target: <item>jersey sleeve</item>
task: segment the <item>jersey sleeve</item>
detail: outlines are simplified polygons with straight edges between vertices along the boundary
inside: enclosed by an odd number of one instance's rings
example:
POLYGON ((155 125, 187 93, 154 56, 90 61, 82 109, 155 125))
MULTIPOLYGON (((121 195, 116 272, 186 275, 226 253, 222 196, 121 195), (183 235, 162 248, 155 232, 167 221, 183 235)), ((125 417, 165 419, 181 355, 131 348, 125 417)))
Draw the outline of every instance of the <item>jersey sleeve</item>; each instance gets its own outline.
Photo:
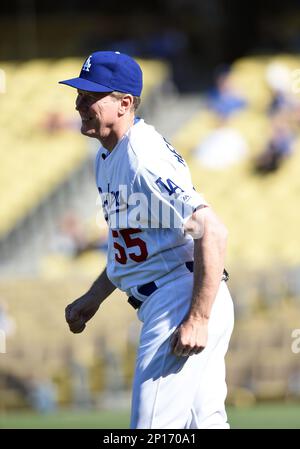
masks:
POLYGON ((184 160, 175 158, 173 159, 160 159, 156 165, 154 161, 148 161, 139 165, 133 187, 134 192, 141 193, 140 209, 141 213, 140 215, 142 227, 145 226, 153 228, 182 228, 184 224, 197 208, 209 206, 203 196, 196 191, 193 186, 189 170, 184 160))

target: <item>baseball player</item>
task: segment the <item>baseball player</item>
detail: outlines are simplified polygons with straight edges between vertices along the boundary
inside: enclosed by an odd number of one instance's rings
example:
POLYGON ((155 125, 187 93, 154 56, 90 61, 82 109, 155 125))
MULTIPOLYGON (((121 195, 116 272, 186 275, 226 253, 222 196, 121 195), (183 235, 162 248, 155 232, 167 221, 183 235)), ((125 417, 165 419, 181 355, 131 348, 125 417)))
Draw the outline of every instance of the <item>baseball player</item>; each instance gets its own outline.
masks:
POLYGON ((86 59, 78 77, 60 82, 77 89, 76 108, 82 119, 81 132, 86 136, 98 139, 101 145, 96 158, 96 182, 102 201, 104 215, 109 227, 109 243, 106 269, 84 295, 66 307, 66 320, 72 332, 81 333, 102 303, 117 287, 127 293, 129 302, 136 310, 142 326, 136 362, 132 399, 131 428, 161 429, 202 428, 229 428, 224 404, 226 391, 224 356, 227 350, 233 326, 233 305, 225 280, 224 262, 227 230, 201 195, 194 190, 186 162, 156 130, 135 115, 142 89, 142 71, 137 62, 127 55, 116 52, 95 52, 86 59))

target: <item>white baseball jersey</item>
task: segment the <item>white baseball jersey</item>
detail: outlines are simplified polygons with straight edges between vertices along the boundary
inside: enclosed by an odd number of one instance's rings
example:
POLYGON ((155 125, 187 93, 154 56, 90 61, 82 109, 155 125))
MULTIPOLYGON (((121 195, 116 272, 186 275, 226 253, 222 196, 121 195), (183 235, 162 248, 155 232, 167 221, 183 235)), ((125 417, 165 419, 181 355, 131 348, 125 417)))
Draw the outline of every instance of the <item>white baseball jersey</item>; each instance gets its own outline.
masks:
POLYGON ((175 150, 156 130, 141 119, 136 119, 134 124, 122 138, 110 154, 103 146, 99 149, 96 159, 96 183, 102 199, 104 215, 109 226, 107 274, 112 283, 122 290, 128 292, 133 287, 154 281, 171 272, 185 262, 193 260, 193 239, 183 231, 183 224, 197 207, 207 204, 204 199, 193 187, 189 170, 184 160, 175 150))
POLYGON ((193 274, 186 269, 183 263, 193 260, 194 245, 192 237, 184 233, 183 224, 196 208, 207 204, 193 188, 189 171, 184 160, 162 136, 140 119, 126 133, 111 153, 100 147, 96 161, 96 177, 103 204, 104 213, 109 226, 109 238, 107 275, 116 286, 143 301, 137 313, 142 325, 133 385, 131 428, 163 429, 190 428, 229 428, 224 403, 226 395, 225 368, 224 360, 233 326, 233 310, 232 301, 225 282, 221 282, 212 310, 208 326, 208 343, 204 351, 191 357, 178 357, 171 353, 170 338, 186 316, 192 300, 193 274), (138 295, 138 287, 154 280, 158 288, 145 299, 138 295))

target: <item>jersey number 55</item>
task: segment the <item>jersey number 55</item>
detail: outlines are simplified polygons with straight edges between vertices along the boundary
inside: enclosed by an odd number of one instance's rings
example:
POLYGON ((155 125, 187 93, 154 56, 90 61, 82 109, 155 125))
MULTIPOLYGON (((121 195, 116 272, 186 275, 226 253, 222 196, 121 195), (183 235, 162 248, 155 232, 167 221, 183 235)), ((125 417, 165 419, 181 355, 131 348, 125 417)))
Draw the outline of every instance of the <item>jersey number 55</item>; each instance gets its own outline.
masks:
POLYGON ((135 234, 142 232, 142 229, 122 229, 120 230, 112 230, 112 234, 114 241, 113 247, 118 251, 115 254, 115 260, 119 263, 125 265, 129 258, 135 262, 139 263, 145 261, 148 256, 148 252, 146 244, 141 238, 137 237, 131 237, 135 234), (125 244, 125 247, 119 243, 120 241, 125 244), (130 251, 128 250, 135 247, 135 250, 130 251))

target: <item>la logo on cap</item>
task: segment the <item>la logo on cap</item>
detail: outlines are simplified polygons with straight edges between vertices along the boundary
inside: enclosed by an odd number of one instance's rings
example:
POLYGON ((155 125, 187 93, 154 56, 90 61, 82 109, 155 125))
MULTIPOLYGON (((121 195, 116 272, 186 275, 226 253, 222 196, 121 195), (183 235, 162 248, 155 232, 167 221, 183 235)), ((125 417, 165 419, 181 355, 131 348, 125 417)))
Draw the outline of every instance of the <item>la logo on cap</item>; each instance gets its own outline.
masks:
POLYGON ((92 55, 90 55, 85 62, 82 68, 83 71, 85 71, 89 72, 89 70, 91 66, 91 59, 92 55))

